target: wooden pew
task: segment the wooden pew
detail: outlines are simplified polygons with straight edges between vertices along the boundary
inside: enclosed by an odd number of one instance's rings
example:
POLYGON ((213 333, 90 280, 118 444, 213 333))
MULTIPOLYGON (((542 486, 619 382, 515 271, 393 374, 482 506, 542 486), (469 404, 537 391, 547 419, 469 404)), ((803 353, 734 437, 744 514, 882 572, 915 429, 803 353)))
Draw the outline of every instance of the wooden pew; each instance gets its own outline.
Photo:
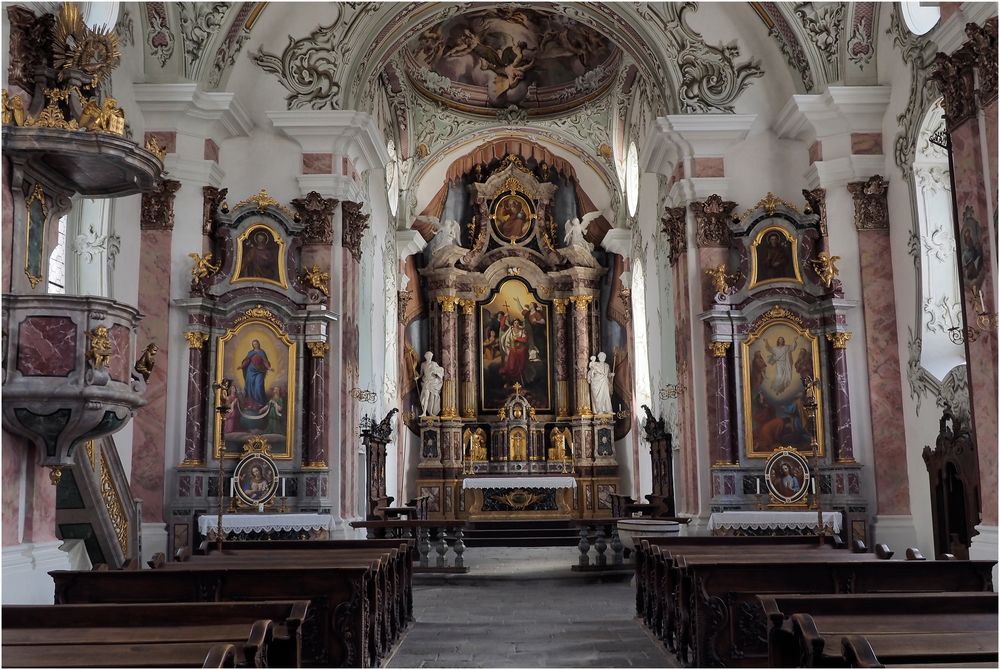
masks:
POLYGON ((47 606, 11 605, 3 607, 3 644, 14 646, 60 645, 212 642, 217 643, 233 643, 240 655, 240 664, 252 667, 301 667, 301 627, 308 609, 308 601, 270 601, 241 603, 169 603, 156 605, 114 604, 52 605, 47 606))
MULTIPOLYGON (((379 658, 386 656, 401 634, 409 620, 407 596, 412 603, 411 584, 412 558, 409 543, 396 540, 396 548, 368 548, 365 541, 358 541, 359 548, 346 548, 338 541, 332 541, 338 549, 324 549, 313 546, 325 542, 319 541, 296 543, 276 549, 265 546, 257 548, 245 548, 242 543, 233 543, 221 553, 209 551, 206 555, 192 557, 188 565, 210 564, 215 566, 270 565, 285 565, 318 566, 335 565, 359 558, 385 557, 382 566, 370 584, 370 611, 373 615, 373 634, 370 639, 374 646, 373 655, 379 658)), ((272 544, 264 541, 262 545, 272 544)))
POLYGON ((3 645, 3 663, 5 667, 40 668, 156 668, 169 667, 236 668, 238 654, 235 645, 207 642, 184 643, 71 644, 47 646, 41 645, 3 645))
POLYGON ((845 636, 842 640, 843 657, 847 667, 858 668, 904 667, 909 668, 997 668, 998 656, 995 629, 992 638, 979 633, 933 634, 910 635, 906 634, 885 635, 869 638, 862 636, 845 636))
POLYGON ((53 571, 49 573, 55 582, 55 599, 57 604, 86 603, 146 603, 244 601, 307 599, 310 603, 307 616, 302 627, 302 655, 304 664, 350 667, 368 667, 375 661, 370 654, 369 585, 379 567, 379 559, 340 566, 303 567, 273 566, 216 567, 205 565, 169 564, 158 570, 95 572, 87 571, 53 571))
POLYGON ((998 597, 996 593, 961 593, 838 594, 792 595, 760 594, 759 599, 768 621, 768 662, 771 667, 815 666, 846 663, 838 640, 811 633, 814 627, 827 631, 833 636, 858 632, 865 634, 919 630, 934 632, 991 631, 995 634, 997 626, 998 597), (809 614, 816 623, 800 630, 801 634, 809 633, 809 640, 797 634, 791 618, 800 614, 809 614))
POLYGON ((679 578, 680 638, 677 645, 683 659, 691 649, 694 664, 701 667, 740 665, 753 667, 767 664, 767 622, 757 593, 851 593, 916 592, 938 589, 945 591, 992 591, 992 571, 995 561, 915 561, 879 559, 869 554, 850 554, 830 551, 827 557, 816 551, 813 556, 788 554, 780 557, 744 556, 681 555, 678 561, 679 578))

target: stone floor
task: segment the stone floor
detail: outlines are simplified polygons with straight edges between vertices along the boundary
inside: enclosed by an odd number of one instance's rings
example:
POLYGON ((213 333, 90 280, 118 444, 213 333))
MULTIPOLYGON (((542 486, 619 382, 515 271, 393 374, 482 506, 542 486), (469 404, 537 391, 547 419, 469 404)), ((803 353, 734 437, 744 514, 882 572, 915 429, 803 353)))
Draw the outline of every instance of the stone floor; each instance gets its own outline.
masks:
POLYGON ((388 668, 547 667, 678 667, 675 659, 634 619, 634 591, 628 579, 600 582, 569 570, 578 555, 574 547, 545 547, 541 548, 479 548, 466 551, 467 575, 417 575, 414 585, 415 621, 387 664, 388 668))

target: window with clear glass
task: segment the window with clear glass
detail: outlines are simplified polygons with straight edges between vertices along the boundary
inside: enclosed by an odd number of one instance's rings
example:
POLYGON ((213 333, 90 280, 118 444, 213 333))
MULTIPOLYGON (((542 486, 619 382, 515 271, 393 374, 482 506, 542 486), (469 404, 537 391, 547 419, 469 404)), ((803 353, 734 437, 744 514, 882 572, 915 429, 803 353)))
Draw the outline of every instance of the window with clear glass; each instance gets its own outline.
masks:
POLYGON ((626 157, 625 187, 629 216, 635 216, 638 205, 639 177, 639 169, 636 144, 632 142, 629 147, 626 157))
POLYGON ((394 141, 390 140, 387 144, 387 151, 389 158, 385 168, 386 186, 388 205, 391 215, 395 216, 398 208, 399 190, 399 169, 397 156, 394 141))
POLYGON ((60 218, 58 225, 57 243, 50 255, 48 266, 47 280, 48 288, 47 292, 51 294, 66 294, 66 241, 67 215, 60 218))
POLYGON ((924 35, 934 28, 940 19, 941 14, 939 6, 923 2, 911 1, 900 3, 900 9, 904 22, 909 30, 916 35, 924 35))

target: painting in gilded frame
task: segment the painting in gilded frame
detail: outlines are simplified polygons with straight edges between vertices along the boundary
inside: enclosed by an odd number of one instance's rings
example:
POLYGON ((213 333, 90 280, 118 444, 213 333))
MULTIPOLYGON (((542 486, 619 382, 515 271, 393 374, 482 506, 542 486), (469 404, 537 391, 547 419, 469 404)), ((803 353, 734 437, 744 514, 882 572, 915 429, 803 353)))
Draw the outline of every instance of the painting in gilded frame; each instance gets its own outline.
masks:
MULTIPOLYGON (((811 451, 812 431, 811 419, 806 408, 806 389, 803 383, 803 377, 821 380, 818 339, 798 324, 794 315, 766 320, 741 343, 746 453, 748 457, 768 457, 779 447, 786 446, 805 452, 811 451)), ((816 429, 819 455, 823 455, 824 441, 820 384, 815 385, 815 399, 817 404, 816 429)))
POLYGON ((36 183, 31 194, 25 203, 26 209, 25 272, 33 290, 43 279, 44 251, 46 232, 46 221, 48 214, 41 184, 36 183))
POLYGON ((233 276, 233 283, 244 281, 256 281, 270 283, 285 289, 288 285, 285 268, 285 241, 267 225, 259 223, 250 226, 237 238, 236 245, 237 250, 236 271, 233 276))
POLYGON ((780 226, 774 225, 760 230, 751 244, 751 277, 750 288, 776 281, 803 283, 799 267, 796 241, 793 235, 780 226))
POLYGON ((535 217, 533 210, 527 199, 519 193, 510 192, 496 200, 491 218, 493 225, 494 233, 503 241, 515 244, 529 237, 535 217))
POLYGON ((772 453, 766 462, 764 468, 765 481, 772 500, 785 505, 805 504, 804 500, 809 493, 811 473, 807 462, 803 456, 795 450, 787 447, 781 447, 772 453))
POLYGON ((237 465, 233 474, 235 481, 234 492, 239 500, 246 505, 255 506, 269 503, 276 494, 280 478, 277 466, 269 455, 261 453, 249 453, 244 456, 237 465))
POLYGON ((479 304, 480 342, 480 402, 482 412, 497 412, 514 389, 514 384, 520 384, 522 392, 533 408, 539 411, 552 411, 550 326, 551 305, 539 299, 522 279, 510 278, 503 281, 489 300, 479 304))
MULTIPOLYGON (((252 436, 260 436, 267 441, 274 459, 291 459, 293 454, 294 429, 296 345, 275 325, 267 321, 251 319, 242 323, 219 338, 217 354, 217 382, 224 378, 232 380, 228 401, 230 409, 224 418, 216 417, 216 436, 224 430, 226 458, 239 458, 243 445, 252 436)), ((219 443, 217 438, 216 450, 218 454, 219 443)))

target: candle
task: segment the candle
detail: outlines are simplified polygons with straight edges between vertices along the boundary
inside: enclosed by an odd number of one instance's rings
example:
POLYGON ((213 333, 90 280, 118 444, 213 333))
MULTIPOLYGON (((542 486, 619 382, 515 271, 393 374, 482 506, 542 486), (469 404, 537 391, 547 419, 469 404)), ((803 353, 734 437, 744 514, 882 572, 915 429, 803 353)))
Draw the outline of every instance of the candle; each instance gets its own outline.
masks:
POLYGON ((979 292, 980 306, 980 313, 984 313, 986 312, 985 308, 983 292, 980 288, 979 292))
POLYGON ((811 489, 814 496, 816 492, 816 490, 815 479, 811 479, 810 481, 811 489))
POLYGON ((230 478, 230 496, 231 498, 235 497, 235 477, 230 478))
POLYGON ((284 476, 281 479, 281 497, 286 497, 285 480, 284 476))
POLYGON ((259 503, 258 506, 258 512, 263 512, 264 510, 264 505, 263 503, 259 503))
POLYGON ((755 478, 756 488, 756 492, 758 496, 760 493, 760 480, 758 477, 756 480, 755 478))

